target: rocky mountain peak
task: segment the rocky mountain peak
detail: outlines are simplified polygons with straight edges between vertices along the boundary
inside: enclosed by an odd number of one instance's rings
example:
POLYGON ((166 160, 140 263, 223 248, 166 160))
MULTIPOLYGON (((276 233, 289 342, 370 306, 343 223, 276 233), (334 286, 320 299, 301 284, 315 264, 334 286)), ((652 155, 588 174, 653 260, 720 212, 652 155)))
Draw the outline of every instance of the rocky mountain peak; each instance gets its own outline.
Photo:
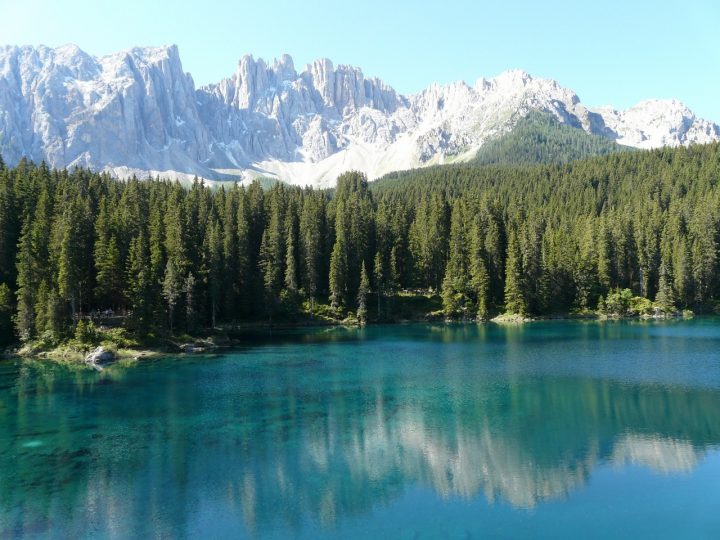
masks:
POLYGON ((0 152, 10 165, 24 156, 58 167, 82 165, 123 175, 157 173, 180 177, 199 175, 211 179, 245 179, 266 174, 299 184, 332 185, 338 173, 357 168, 373 178, 394 170, 471 158, 486 141, 512 129, 518 120, 534 110, 548 112, 560 122, 627 145, 648 148, 720 141, 720 127, 698 117, 677 100, 645 100, 626 110, 586 108, 575 93, 551 79, 536 78, 521 70, 509 70, 495 77, 478 79, 472 87, 462 81, 446 85, 433 84, 416 95, 403 96, 379 79, 365 76, 361 69, 322 58, 312 62, 298 74, 291 56, 284 55, 270 63, 247 54, 240 59, 233 74, 216 84, 196 89, 191 76, 184 72, 177 46, 139 47, 95 58, 72 44, 56 48, 0 46, 0 152))

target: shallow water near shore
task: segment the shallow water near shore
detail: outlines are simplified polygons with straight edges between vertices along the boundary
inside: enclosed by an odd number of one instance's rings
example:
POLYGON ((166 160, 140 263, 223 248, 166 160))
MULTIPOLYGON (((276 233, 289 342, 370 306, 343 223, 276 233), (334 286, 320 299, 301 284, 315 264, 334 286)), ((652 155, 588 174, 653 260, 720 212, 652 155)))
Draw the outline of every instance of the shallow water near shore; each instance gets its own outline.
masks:
POLYGON ((213 355, 166 357, 96 371, 40 361, 0 361, 0 538, 122 538, 133 537, 268 538, 580 538, 720 538, 720 320, 699 319, 690 321, 540 322, 524 325, 396 325, 357 329, 325 328, 249 334, 243 347, 213 355))

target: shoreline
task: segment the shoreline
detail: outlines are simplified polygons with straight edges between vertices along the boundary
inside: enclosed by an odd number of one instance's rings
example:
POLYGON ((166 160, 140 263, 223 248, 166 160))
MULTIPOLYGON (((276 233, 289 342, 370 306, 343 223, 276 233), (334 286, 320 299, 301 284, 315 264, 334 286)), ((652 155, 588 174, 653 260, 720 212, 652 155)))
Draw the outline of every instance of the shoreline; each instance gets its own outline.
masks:
MULTIPOLYGON (((632 321, 657 322, 675 320, 689 320, 698 316, 679 313, 672 315, 648 315, 612 316, 593 314, 562 314, 533 317, 514 314, 502 314, 483 321, 476 320, 440 319, 429 317, 388 321, 376 321, 364 324, 346 321, 330 321, 322 319, 291 322, 254 321, 241 323, 226 329, 196 337, 183 336, 190 339, 181 339, 163 338, 164 345, 156 345, 139 343, 137 347, 119 347, 113 344, 99 345, 113 352, 114 358, 108 365, 181 355, 196 355, 211 354, 219 350, 230 349, 243 344, 242 335, 255 332, 263 333, 296 329, 324 328, 329 329, 358 329, 368 326, 386 326, 421 324, 450 325, 523 325, 536 322, 561 321, 611 322, 632 321)), ((92 369, 98 367, 86 361, 86 356, 98 346, 90 346, 80 349, 66 343, 51 349, 39 350, 33 349, 27 345, 12 349, 6 349, 6 353, 0 355, 0 361, 17 359, 48 361, 85 367, 92 369)))

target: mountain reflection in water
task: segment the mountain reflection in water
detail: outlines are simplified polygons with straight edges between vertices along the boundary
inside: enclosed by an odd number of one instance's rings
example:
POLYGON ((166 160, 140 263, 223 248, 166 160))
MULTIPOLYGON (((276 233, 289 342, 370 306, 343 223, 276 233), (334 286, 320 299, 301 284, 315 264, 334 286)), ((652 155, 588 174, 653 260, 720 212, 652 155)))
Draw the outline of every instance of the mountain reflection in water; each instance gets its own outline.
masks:
POLYGON ((601 327, 570 326, 568 339, 549 324, 537 330, 415 327, 342 332, 296 333, 259 340, 238 351, 213 357, 183 357, 110 368, 101 373, 29 361, 0 364, 0 537, 45 533, 61 526, 62 536, 176 536, 200 534, 207 523, 217 518, 248 535, 273 530, 299 531, 308 521, 332 528, 345 519, 370 515, 377 508, 390 506, 410 488, 430 488, 443 499, 483 497, 487 502, 531 510, 546 501, 562 500, 583 489, 598 467, 644 466, 657 475, 688 475, 720 442, 720 377, 711 352, 717 342, 699 326, 688 337, 670 326, 658 336, 656 327, 619 326, 618 335, 603 336, 601 327), (675 382, 667 362, 678 356, 675 382))

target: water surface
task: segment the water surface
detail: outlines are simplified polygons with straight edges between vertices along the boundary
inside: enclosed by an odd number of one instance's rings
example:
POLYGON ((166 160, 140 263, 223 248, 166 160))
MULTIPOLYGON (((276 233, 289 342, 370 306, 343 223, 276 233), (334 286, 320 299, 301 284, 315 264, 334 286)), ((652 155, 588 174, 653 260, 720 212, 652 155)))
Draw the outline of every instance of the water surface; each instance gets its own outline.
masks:
POLYGON ((182 356, 112 367, 102 373, 31 361, 0 362, 0 537, 74 538, 183 537, 210 538, 609 538, 720 538, 720 321, 706 319, 660 323, 546 322, 522 326, 422 325, 288 331, 271 335, 249 336, 244 347, 226 353, 202 357, 182 356))

